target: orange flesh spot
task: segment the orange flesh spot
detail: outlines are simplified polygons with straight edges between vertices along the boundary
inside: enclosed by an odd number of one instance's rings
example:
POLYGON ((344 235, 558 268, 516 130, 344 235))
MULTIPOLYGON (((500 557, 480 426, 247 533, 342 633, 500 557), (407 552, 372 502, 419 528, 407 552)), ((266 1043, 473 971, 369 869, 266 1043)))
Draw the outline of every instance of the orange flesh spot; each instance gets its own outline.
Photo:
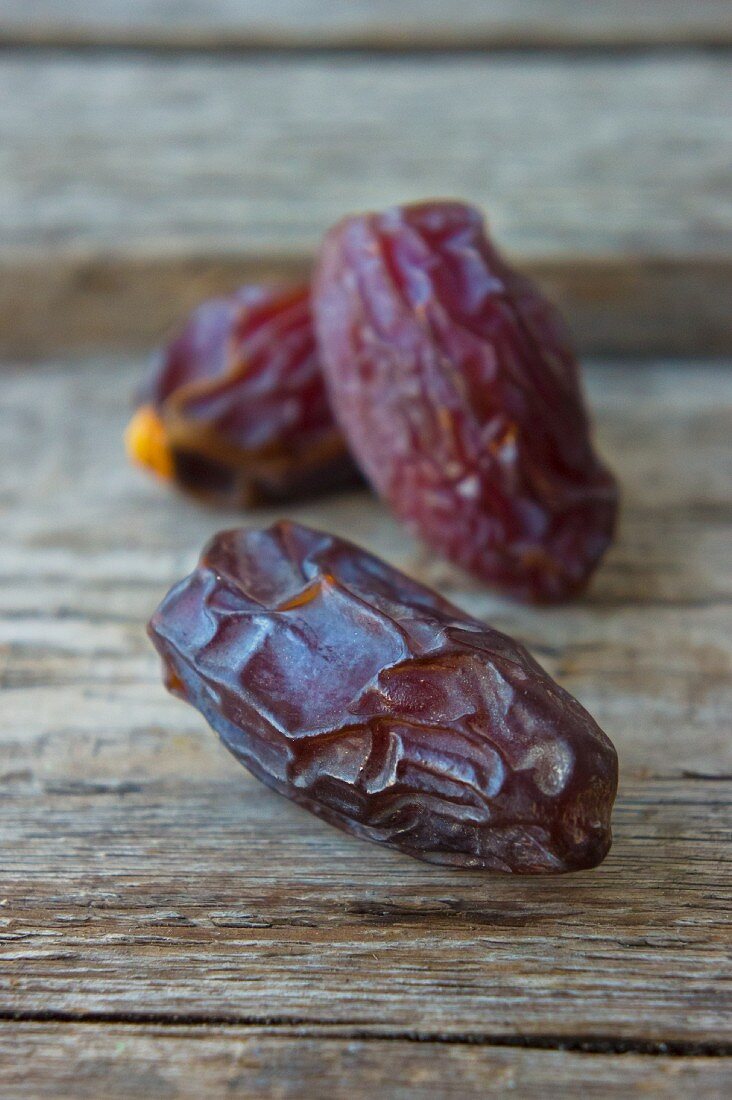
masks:
POLYGON ((289 611, 308 604, 314 600, 321 590, 321 585, 317 581, 310 584, 299 593, 278 605, 277 611, 289 611))
POLYGON ((185 685, 177 673, 171 670, 167 672, 165 681, 166 687, 171 693, 185 694, 185 685))
POLYGON ((125 432, 125 444, 127 453, 131 460, 147 468, 163 479, 168 480, 173 479, 174 469, 172 454, 167 441, 165 427, 154 409, 149 406, 142 406, 133 416, 125 432))

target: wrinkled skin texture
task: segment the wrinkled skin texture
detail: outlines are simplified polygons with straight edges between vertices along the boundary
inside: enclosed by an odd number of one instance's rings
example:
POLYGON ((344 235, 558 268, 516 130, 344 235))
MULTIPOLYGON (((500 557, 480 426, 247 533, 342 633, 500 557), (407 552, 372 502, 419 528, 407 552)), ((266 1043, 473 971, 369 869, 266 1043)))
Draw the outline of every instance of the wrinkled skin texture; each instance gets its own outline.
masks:
POLYGON ((558 873, 594 867, 610 849, 610 815, 617 784, 617 759, 611 743, 583 708, 548 676, 523 648, 351 543, 283 521, 267 530, 243 529, 219 533, 206 548, 194 573, 171 590, 150 622, 150 635, 162 658, 168 689, 198 708, 235 756, 266 784, 343 830, 431 862, 525 874, 558 873))
POLYGON ((128 449, 132 458, 199 497, 235 506, 287 499, 348 484, 358 477, 330 411, 315 345, 307 286, 246 286, 230 297, 206 302, 194 312, 181 332, 161 354, 152 375, 139 396, 140 407, 127 433, 128 449))
POLYGON ((411 530, 446 557, 520 599, 559 601, 581 591, 612 537, 617 505, 615 481, 593 452, 576 362, 556 313, 533 284, 510 269, 487 238, 481 216, 475 209, 457 202, 433 202, 345 219, 325 238, 313 286, 313 301, 319 345, 334 410, 354 455, 369 480, 411 530))

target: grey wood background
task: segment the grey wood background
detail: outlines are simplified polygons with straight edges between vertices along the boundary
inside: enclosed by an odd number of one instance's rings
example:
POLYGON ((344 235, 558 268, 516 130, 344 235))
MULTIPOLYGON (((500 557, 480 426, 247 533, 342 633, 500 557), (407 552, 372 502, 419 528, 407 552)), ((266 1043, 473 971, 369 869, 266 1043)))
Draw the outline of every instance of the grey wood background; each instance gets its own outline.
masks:
POLYGON ((460 195, 483 205, 499 242, 528 270, 535 274, 567 312, 582 352, 598 354, 726 354, 732 352, 732 256, 730 82, 727 53, 692 50, 633 54, 530 52, 382 56, 305 49, 295 53, 95 52, 5 49, 0 65, 0 354, 29 357, 108 346, 146 348, 202 294, 230 289, 251 273, 284 274, 307 271, 321 235, 333 220, 349 211, 432 195, 460 195))
MULTIPOLYGON (((0 634, 0 1092, 4 1098, 267 1096, 318 1097, 648 1096, 718 1098, 732 1091, 731 789, 732 617, 732 376, 726 356, 732 348, 728 3, 651 0, 575 5, 562 0, 411 2, 129 0, 126 4, 0 0, 0 634), (350 840, 259 786, 225 753, 198 715, 165 694, 143 624, 170 583, 189 569, 207 536, 242 516, 200 510, 126 466, 120 436, 149 347, 200 298, 249 278, 307 273, 321 231, 343 212, 434 193, 462 194, 483 204, 502 243, 565 307, 583 351, 613 356, 586 366, 599 443, 624 487, 620 535, 582 602, 545 611, 503 601, 414 544, 367 492, 301 504, 288 514, 353 538, 520 639, 593 713, 618 746, 622 769, 612 854, 598 871, 545 882, 456 873, 350 840)), ((245 520, 268 523, 279 513, 263 509, 245 520)))

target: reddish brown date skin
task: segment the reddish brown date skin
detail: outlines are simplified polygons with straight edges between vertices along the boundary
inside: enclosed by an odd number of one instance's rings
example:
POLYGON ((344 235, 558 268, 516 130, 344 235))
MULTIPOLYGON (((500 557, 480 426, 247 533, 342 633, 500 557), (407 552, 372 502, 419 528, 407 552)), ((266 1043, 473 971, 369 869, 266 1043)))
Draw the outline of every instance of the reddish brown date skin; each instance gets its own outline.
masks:
POLYGON ((131 456, 198 497, 236 507, 287 499, 356 482, 357 474, 330 410, 315 345, 308 286, 244 286, 232 296, 203 303, 160 356, 149 381, 138 397, 141 410, 127 436, 131 456))
POLYGON ((486 236, 482 217, 475 208, 456 202, 432 202, 344 219, 325 238, 313 286, 316 331, 333 407, 354 455, 370 481, 412 531, 445 556, 518 598, 536 601, 559 601, 581 591, 612 537, 617 507, 616 483, 593 451, 577 365, 557 314, 533 284, 510 268, 486 236))
POLYGON ((618 779, 615 749, 587 712, 545 673, 524 648, 351 543, 283 521, 266 530, 242 529, 219 533, 205 549, 196 570, 172 589, 150 621, 150 635, 162 658, 168 689, 198 708, 234 755, 263 782, 343 830, 431 862, 523 874, 560 873, 594 867, 611 846, 610 816, 618 779))

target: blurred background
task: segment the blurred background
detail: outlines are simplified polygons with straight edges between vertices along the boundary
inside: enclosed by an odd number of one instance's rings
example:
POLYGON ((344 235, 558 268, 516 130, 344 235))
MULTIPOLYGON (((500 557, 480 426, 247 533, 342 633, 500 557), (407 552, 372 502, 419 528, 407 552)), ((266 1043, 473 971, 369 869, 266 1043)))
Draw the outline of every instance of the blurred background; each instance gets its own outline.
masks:
POLYGON ((0 354, 24 357, 105 347, 145 349, 198 299, 254 276, 304 271, 326 226, 349 211, 429 196, 464 196, 483 206, 499 242, 542 282, 567 311, 582 351, 606 354, 721 354, 732 347, 732 222, 730 84, 726 50, 732 43, 729 0, 452 0, 97 0, 0 0, 0 354))

